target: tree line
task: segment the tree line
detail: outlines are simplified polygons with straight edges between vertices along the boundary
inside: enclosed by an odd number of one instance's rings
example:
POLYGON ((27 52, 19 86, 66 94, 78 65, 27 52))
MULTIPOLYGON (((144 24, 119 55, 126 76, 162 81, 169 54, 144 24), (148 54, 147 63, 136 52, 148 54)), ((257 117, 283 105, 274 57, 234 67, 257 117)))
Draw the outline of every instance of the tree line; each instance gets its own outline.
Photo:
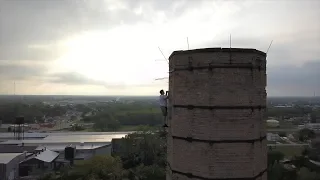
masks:
POLYGON ((310 107, 301 107, 297 106, 293 107, 285 107, 281 108, 273 107, 269 106, 265 114, 265 117, 281 117, 285 118, 296 117, 300 117, 305 115, 310 114, 311 118, 311 120, 315 121, 317 117, 320 117, 320 108, 316 109, 314 109, 310 107))
POLYGON ((10 103, 6 104, 1 104, 0 107, 0 119, 2 119, 2 123, 12 123, 17 116, 23 116, 25 120, 25 123, 34 123, 35 121, 42 122, 44 116, 51 117, 61 116, 65 114, 67 112, 68 108, 69 107, 64 107, 56 105, 54 106, 47 105, 40 103, 31 104, 17 103, 10 103))
MULTIPOLYGON (((39 180, 112 180, 164 180, 166 175, 166 132, 160 130, 156 131, 146 130, 127 135, 121 144, 121 151, 118 152, 111 155, 93 157, 92 159, 76 162, 73 168, 67 167, 42 177, 39 180)), ((312 153, 318 152, 313 149, 307 148, 299 155, 292 157, 286 162, 282 162, 285 156, 282 152, 275 150, 268 150, 268 180, 316 180, 320 179, 320 168, 309 163, 309 160, 312 159, 312 153), (291 165, 296 166, 293 169, 291 165)), ((302 131, 301 130, 302 136, 313 134, 302 131)), ((312 139, 313 135, 310 136, 312 139)))
POLYGON ((142 125, 151 126, 156 126, 163 123, 163 118, 160 111, 156 106, 148 104, 136 103, 130 104, 126 104, 114 103, 116 104, 109 105, 99 109, 93 116, 84 117, 82 120, 85 122, 90 122, 94 123, 93 130, 100 131, 115 131, 124 126, 138 126, 142 125))

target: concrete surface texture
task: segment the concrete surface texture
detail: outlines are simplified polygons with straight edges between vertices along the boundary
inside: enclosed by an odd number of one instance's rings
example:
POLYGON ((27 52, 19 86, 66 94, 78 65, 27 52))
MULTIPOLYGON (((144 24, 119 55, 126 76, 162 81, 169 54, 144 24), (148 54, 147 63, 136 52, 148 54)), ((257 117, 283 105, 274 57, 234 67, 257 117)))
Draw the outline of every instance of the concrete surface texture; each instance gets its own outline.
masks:
POLYGON ((267 156, 266 127, 262 118, 265 112, 266 100, 266 54, 255 49, 214 48, 210 49, 203 49, 173 52, 169 59, 169 106, 167 151, 168 155, 167 180, 188 179, 220 179, 254 178, 258 180, 266 180, 267 156))

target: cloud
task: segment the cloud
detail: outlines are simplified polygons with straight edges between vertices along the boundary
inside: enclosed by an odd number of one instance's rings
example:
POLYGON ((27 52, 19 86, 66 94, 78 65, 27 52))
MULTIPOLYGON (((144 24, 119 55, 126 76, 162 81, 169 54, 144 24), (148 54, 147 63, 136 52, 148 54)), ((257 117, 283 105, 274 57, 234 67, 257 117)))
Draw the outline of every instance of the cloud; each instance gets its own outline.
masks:
POLYGON ((33 61, 50 61, 59 58, 64 51, 61 49, 53 45, 52 46, 44 47, 30 46, 29 44, 28 46, 16 45, 12 46, 9 45, 0 47, 0 62, 1 60, 8 61, 26 61, 24 60, 33 61))
POLYGON ((83 75, 76 72, 65 72, 63 73, 59 73, 51 74, 45 77, 49 83, 65 84, 66 85, 78 85, 82 86, 83 85, 87 85, 102 86, 108 89, 122 89, 136 87, 148 87, 157 86, 160 84, 156 82, 143 83, 137 84, 130 84, 118 82, 119 83, 110 83, 102 81, 98 81, 87 77, 83 75))
POLYGON ((303 95, 312 96, 314 92, 319 95, 320 93, 320 61, 313 60, 315 61, 310 61, 306 63, 301 66, 295 66, 288 64, 289 65, 273 66, 269 67, 267 70, 268 83, 267 84, 268 94, 272 96, 280 96, 285 94, 287 96, 299 96, 303 95))
POLYGON ((0 60, 33 60, 37 61, 54 60, 60 57, 66 51, 56 46, 51 46, 47 48, 31 48, 30 45, 43 45, 54 44, 63 39, 72 37, 83 32, 94 31, 104 31, 109 30, 123 24, 128 25, 133 25, 142 22, 151 22, 158 16, 150 16, 150 14, 163 13, 167 16, 173 16, 182 15, 182 13, 190 8, 193 1, 186 1, 182 0, 173 2, 168 0, 161 1, 153 0, 148 1, 144 0, 134 1, 127 0, 123 1, 97 0, 93 1, 82 0, 72 1, 65 0, 53 1, 40 1, 36 0, 20 1, 12 0, 14 1, 0 1, 0 60))
POLYGON ((3 63, 1 64, 0 65, 0 79, 3 80, 27 80, 35 77, 35 78, 40 76, 44 74, 46 70, 45 67, 39 65, 35 66, 33 64, 33 66, 21 64, 13 64, 3 63))
POLYGON ((63 72, 65 73, 60 73, 52 74, 47 77, 48 78, 48 82, 55 83, 71 85, 104 85, 104 82, 94 80, 86 77, 78 73, 74 72, 63 72))
POLYGON ((39 1, 35 0, 21 1, 14 1, 0 1, 0 60, 43 60, 56 58, 63 52, 59 52, 57 48, 52 48, 48 49, 42 48, 30 48, 29 45, 38 44, 44 45, 57 43, 61 39, 66 38, 85 31, 107 29, 113 28, 117 24, 134 22, 135 23, 141 20, 141 16, 128 10, 128 6, 123 9, 108 10, 108 5, 107 1, 98 0, 96 1, 87 1, 83 0, 71 1, 64 0, 54 1, 39 1))
MULTIPOLYGON (((186 37, 189 37, 190 48, 217 47, 229 47, 229 35, 232 34, 232 47, 253 48, 266 51, 272 39, 273 44, 268 54, 268 91, 270 95, 293 94, 307 94, 314 89, 319 89, 316 80, 319 75, 312 69, 318 66, 320 54, 320 24, 318 20, 320 13, 320 1, 256 1, 166 0, 78 0, 74 1, 64 0, 30 0, 26 1, 12 0, 0 0, 0 73, 2 82, 13 79, 21 79, 28 85, 28 80, 40 83, 47 83, 58 93, 84 93, 84 86, 94 86, 95 88, 87 89, 88 93, 104 93, 104 89, 112 89, 116 92, 120 89, 141 88, 137 91, 153 92, 147 88, 158 88, 158 84, 149 79, 166 76, 167 68, 166 63, 151 65, 154 59, 163 59, 156 46, 160 46, 166 56, 170 55, 172 51, 187 48, 186 37), (62 85, 68 87, 73 90, 62 89, 62 85), (82 90, 74 88, 81 86, 82 90), (96 91, 96 86, 102 89, 96 91)), ((47 88, 41 89, 48 92, 47 88)), ((32 92, 32 87, 28 92, 32 92)))

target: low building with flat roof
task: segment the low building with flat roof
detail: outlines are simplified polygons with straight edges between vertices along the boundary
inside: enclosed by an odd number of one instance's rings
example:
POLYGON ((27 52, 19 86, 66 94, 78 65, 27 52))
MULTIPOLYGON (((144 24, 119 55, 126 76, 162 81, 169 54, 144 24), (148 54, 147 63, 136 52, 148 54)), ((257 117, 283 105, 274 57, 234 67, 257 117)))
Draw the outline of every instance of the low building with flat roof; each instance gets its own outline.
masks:
POLYGON ((75 144, 73 145, 85 143, 96 144, 107 143, 111 143, 112 139, 115 138, 121 138, 126 136, 128 134, 124 133, 106 134, 71 134, 73 133, 62 135, 56 135, 56 133, 52 133, 52 135, 47 136, 41 139, 34 139, 14 140, 8 140, 1 142, 0 143, 0 144, 13 145, 21 145, 22 143, 26 146, 36 146, 48 144, 75 144))

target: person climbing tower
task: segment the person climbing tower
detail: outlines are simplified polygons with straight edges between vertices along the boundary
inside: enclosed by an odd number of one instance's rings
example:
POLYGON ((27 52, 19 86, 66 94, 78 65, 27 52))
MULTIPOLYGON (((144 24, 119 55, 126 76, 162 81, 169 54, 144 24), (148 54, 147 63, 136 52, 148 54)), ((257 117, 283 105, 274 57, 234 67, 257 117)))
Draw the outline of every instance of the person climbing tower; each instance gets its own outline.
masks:
POLYGON ((164 117, 164 123, 163 127, 168 127, 167 122, 166 124, 167 114, 167 99, 169 98, 168 93, 168 92, 167 90, 165 94, 164 91, 165 90, 160 90, 159 103, 162 113, 164 117))

